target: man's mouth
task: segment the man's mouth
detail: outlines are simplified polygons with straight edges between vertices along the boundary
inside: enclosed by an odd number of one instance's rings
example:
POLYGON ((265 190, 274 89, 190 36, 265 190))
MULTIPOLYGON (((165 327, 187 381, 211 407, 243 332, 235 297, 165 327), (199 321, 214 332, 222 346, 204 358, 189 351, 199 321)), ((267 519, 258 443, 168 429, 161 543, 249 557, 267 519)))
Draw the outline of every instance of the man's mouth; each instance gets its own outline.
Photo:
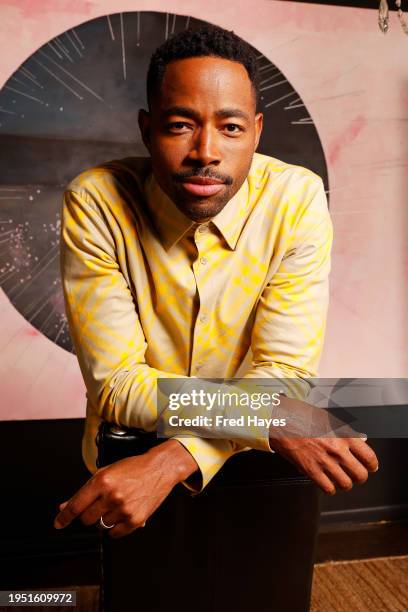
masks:
POLYGON ((224 182, 217 179, 194 176, 192 177, 186 178, 181 181, 183 188, 191 194, 198 196, 209 196, 214 195, 220 191, 224 188, 224 182))

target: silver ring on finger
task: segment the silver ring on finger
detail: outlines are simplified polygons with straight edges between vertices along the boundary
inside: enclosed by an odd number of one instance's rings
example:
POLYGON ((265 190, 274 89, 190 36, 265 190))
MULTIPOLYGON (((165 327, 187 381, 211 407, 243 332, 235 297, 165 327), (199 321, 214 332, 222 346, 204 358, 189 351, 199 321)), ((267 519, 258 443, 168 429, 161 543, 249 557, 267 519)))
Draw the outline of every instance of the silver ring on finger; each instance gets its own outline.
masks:
POLYGON ((112 529, 115 525, 115 523, 111 524, 113 525, 108 525, 104 523, 102 515, 99 520, 99 522, 100 526, 104 529, 112 529))

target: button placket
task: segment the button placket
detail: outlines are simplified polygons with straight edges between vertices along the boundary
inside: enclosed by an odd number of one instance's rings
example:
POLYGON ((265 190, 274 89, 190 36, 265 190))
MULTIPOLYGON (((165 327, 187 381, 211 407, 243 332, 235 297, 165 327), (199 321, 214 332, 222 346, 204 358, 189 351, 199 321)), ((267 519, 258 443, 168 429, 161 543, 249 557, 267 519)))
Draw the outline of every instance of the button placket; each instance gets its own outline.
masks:
POLYGON ((203 361, 205 345, 206 341, 205 336, 205 327, 209 320, 207 309, 202 302, 206 297, 203 293, 203 289, 205 285, 205 276, 208 271, 209 261, 207 254, 209 250, 209 240, 208 225, 205 224, 200 226, 196 229, 195 236, 198 257, 193 267, 197 290, 200 298, 200 307, 196 317, 194 329, 190 371, 192 375, 204 376, 206 368, 203 361))

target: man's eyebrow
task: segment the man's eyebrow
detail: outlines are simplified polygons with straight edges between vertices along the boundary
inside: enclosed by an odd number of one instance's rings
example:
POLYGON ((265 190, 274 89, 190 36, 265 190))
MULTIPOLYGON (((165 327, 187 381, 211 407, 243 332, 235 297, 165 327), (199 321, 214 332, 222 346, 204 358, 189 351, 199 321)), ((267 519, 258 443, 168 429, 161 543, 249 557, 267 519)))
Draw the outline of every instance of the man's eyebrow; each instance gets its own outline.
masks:
MULTIPOLYGON (((190 118, 195 120, 200 118, 199 113, 192 108, 188 107, 180 106, 175 106, 167 108, 163 111, 162 116, 164 119, 172 115, 178 115, 190 118)), ((249 115, 240 109, 236 108, 223 108, 215 112, 216 117, 221 119, 225 119, 233 117, 241 118, 249 122, 250 120, 249 115)))
POLYGON ((241 118, 247 121, 251 121, 249 115, 240 109, 236 108, 225 108, 220 110, 215 113, 218 118, 223 118, 236 117, 241 118))

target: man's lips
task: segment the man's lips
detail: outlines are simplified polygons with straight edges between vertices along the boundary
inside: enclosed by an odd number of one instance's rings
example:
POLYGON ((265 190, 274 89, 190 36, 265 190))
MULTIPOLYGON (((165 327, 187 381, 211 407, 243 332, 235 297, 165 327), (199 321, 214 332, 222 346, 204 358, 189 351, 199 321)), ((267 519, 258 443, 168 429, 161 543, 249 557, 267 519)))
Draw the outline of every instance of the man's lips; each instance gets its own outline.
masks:
POLYGON ((215 194, 219 192, 224 186, 224 182, 217 179, 198 177, 193 177, 188 178, 184 179, 181 183, 184 189, 190 193, 197 196, 210 196, 215 194))

